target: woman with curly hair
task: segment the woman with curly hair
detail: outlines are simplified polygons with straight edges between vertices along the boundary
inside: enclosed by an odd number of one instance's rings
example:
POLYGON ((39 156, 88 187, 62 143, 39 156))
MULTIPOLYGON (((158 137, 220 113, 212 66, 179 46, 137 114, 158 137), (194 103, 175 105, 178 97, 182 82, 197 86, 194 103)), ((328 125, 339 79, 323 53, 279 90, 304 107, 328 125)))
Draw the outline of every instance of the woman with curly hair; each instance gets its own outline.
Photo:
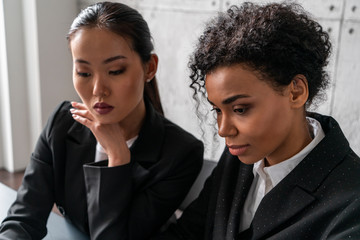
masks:
POLYGON ((191 71, 192 87, 199 106, 202 96, 207 99, 216 115, 219 135, 225 139, 226 147, 215 169, 207 180, 198 198, 186 209, 176 225, 172 225, 159 239, 209 240, 252 239, 360 239, 360 159, 351 149, 337 122, 331 117, 308 112, 308 107, 321 97, 329 81, 325 69, 331 49, 331 44, 328 35, 317 22, 311 19, 301 6, 291 3, 260 5, 246 3, 238 7, 234 6, 209 23, 201 37, 190 63, 191 71))

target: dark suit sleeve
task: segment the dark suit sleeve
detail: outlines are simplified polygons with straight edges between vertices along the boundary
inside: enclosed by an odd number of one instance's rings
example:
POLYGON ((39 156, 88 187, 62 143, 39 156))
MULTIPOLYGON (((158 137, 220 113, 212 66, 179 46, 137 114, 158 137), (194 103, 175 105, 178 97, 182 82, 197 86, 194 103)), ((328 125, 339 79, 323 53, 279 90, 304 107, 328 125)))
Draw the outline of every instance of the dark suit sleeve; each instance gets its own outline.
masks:
POLYGON ((18 191, 16 199, 10 208, 7 216, 2 223, 0 230, 0 239, 41 239, 47 234, 46 225, 48 217, 54 203, 54 187, 52 163, 52 154, 49 145, 49 137, 53 124, 53 122, 61 105, 60 105, 50 118, 46 126, 39 137, 37 144, 33 153, 31 156, 30 162, 26 169, 22 183, 18 191))
POLYGON ((143 168, 136 160, 132 159, 130 163, 122 166, 112 167, 101 166, 102 163, 89 164, 84 166, 85 179, 87 192, 88 210, 90 233, 92 239, 129 239, 134 240, 147 239, 157 231, 166 222, 183 200, 198 174, 201 168, 203 159, 203 144, 197 140, 185 146, 179 147, 179 150, 175 151, 168 150, 162 153, 161 157, 169 166, 160 164, 157 170, 143 168), (145 180, 149 177, 149 181, 145 180))
POLYGON ((166 231, 161 233, 151 240, 200 240, 205 239, 205 232, 209 224, 207 223, 209 211, 211 211, 209 208, 212 194, 213 190, 213 185, 216 174, 217 176, 217 172, 218 166, 213 171, 211 175, 206 179, 204 186, 199 195, 184 211, 181 217, 176 224, 171 224, 166 231))

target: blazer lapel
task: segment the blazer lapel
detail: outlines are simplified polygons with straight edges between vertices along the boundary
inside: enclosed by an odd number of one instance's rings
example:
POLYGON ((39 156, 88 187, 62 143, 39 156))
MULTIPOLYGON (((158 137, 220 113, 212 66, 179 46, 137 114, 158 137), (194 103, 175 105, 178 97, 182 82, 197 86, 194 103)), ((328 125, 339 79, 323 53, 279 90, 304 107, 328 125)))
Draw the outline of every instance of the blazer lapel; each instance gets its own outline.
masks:
POLYGON ((148 184, 152 183, 145 180, 150 177, 155 177, 150 174, 158 171, 151 171, 152 167, 156 166, 156 162, 161 158, 160 154, 163 149, 163 145, 165 133, 164 122, 164 118, 157 113, 151 104, 145 98, 146 113, 146 117, 143 125, 140 131, 137 139, 133 145, 130 149, 131 153, 131 160, 134 165, 133 172, 134 170, 133 176, 134 184, 136 189, 140 189, 144 188, 148 184))
POLYGON ((243 236, 238 239, 260 239, 266 236, 266 234, 271 234, 273 230, 288 222, 291 217, 299 213, 305 208, 312 203, 315 199, 312 195, 308 193, 304 190, 298 187, 281 191, 270 192, 265 196, 257 210, 252 223, 250 227, 249 231, 245 231, 243 236), (241 238, 247 236, 245 235, 249 235, 252 237, 241 238))
POLYGON ((245 200, 246 196, 251 184, 253 177, 252 171, 253 165, 246 165, 240 162, 240 160, 233 156, 226 150, 224 153, 227 159, 224 163, 223 170, 221 173, 220 185, 218 190, 215 214, 214 218, 213 239, 232 239, 233 232, 229 233, 226 232, 233 231, 237 232, 239 220, 239 209, 245 200))
POLYGON ((165 132, 164 125, 164 119, 158 114, 150 103, 145 99, 146 113, 146 117, 143 125, 139 133, 139 136, 130 149, 131 150, 132 160, 136 160, 138 162, 145 168, 147 168, 159 160, 159 156, 161 152, 164 139, 165 132))
POLYGON ((95 160, 96 140, 92 133, 88 128, 80 124, 81 123, 74 122, 70 129, 69 128, 67 138, 66 140, 67 158, 70 161, 66 164, 82 165, 86 163, 92 162, 95 160))
MULTIPOLYGON (((327 118, 326 124, 323 119, 317 119, 322 123, 322 127, 325 133, 325 137, 304 159, 295 169, 291 172, 273 189, 263 198, 256 212, 253 220, 250 229, 239 234, 237 239, 259 239, 274 235, 277 232, 291 223, 290 219, 301 212, 305 208, 311 204, 316 199, 313 194, 321 185, 323 181, 328 175, 343 159, 349 149, 349 145, 347 141, 336 122, 331 118, 327 118)), ((312 117, 318 118, 318 115, 313 115, 312 117)))
POLYGON ((240 162, 240 167, 238 175, 237 182, 234 195, 230 213, 227 227, 226 238, 228 240, 233 240, 239 231, 240 217, 241 212, 242 214, 242 209, 246 199, 248 192, 249 191, 254 177, 253 172, 253 165, 247 165, 240 162))
POLYGON ((88 231, 87 226, 87 202, 85 197, 86 193, 84 174, 81 170, 84 164, 94 162, 95 158, 96 139, 88 128, 75 121, 68 131, 66 142, 66 162, 64 158, 64 187, 65 191, 64 200, 64 209, 66 209, 67 213, 76 219, 80 219, 85 223, 81 226, 77 226, 86 231, 88 231), (77 199, 77 204, 73 204, 73 199, 77 199))

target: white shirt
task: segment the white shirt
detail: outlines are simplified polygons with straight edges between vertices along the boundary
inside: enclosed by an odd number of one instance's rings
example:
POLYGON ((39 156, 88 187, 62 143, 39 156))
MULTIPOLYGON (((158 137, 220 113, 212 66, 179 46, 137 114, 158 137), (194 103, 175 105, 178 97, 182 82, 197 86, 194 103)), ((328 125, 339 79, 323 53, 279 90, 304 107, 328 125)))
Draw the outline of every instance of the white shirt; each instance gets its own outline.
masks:
MULTIPOLYGON (((102 146, 101 146, 99 142, 97 142, 96 149, 95 158, 95 162, 96 162, 108 159, 108 157, 105 151, 102 146)), ((130 148, 137 138, 139 136, 135 136, 134 138, 129 139, 126 143, 128 147, 129 148, 130 148)))
POLYGON ((245 230, 249 228, 254 216, 257 209, 261 201, 266 194, 271 190, 294 169, 315 147, 325 136, 324 132, 319 122, 313 118, 307 117, 308 124, 310 125, 313 132, 314 139, 303 149, 298 153, 292 157, 273 166, 265 167, 263 159, 255 163, 253 169, 254 179, 251 186, 244 205, 241 216, 240 223, 240 232, 245 230))

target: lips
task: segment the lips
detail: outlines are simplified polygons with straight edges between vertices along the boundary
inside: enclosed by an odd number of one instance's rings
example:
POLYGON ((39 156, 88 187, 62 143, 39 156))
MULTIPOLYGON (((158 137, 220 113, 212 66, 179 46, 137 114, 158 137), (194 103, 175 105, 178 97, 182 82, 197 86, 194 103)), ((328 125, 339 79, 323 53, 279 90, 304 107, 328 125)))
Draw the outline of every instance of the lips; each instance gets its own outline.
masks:
POLYGON ((93 108, 98 114, 103 115, 110 113, 114 108, 114 107, 106 103, 102 102, 100 102, 96 103, 93 107, 93 108))
POLYGON ((244 144, 246 145, 227 145, 228 148, 230 153, 235 156, 239 156, 244 155, 249 148, 251 146, 248 144, 244 144))

